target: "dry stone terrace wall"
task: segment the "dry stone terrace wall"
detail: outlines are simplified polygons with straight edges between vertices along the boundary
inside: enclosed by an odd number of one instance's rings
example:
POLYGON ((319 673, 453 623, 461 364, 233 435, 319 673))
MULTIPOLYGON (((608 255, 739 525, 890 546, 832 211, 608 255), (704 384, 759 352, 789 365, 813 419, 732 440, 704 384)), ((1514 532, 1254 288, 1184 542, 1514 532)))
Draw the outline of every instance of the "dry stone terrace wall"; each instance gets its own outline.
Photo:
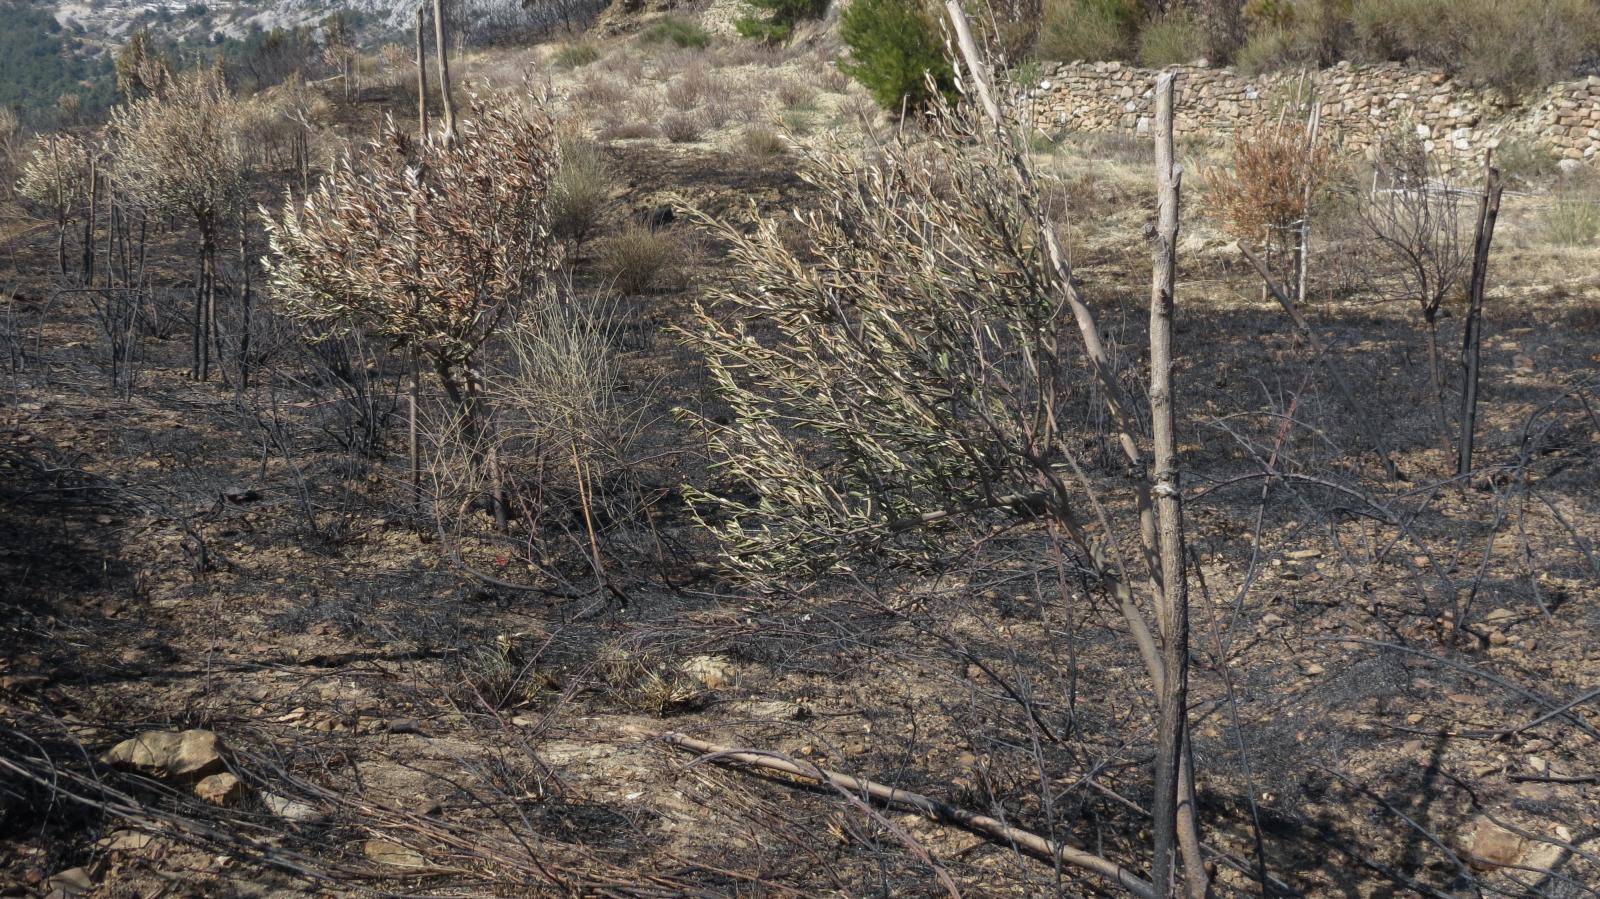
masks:
MULTIPOLYGON (((1592 160, 1600 149, 1600 77, 1558 84, 1525 102, 1511 102, 1494 91, 1478 89, 1438 72, 1400 64, 1354 65, 1346 62, 1322 71, 1244 77, 1228 69, 1177 65, 1181 98, 1175 121, 1178 134, 1224 139, 1240 126, 1274 115, 1313 81, 1322 104, 1322 124, 1347 147, 1360 151, 1370 147, 1379 135, 1396 128, 1413 129, 1446 167, 1480 160, 1485 150, 1510 137, 1525 141, 1563 159, 1592 160)), ((1149 127, 1157 70, 1135 68, 1117 62, 1073 63, 1046 65, 1038 81, 1028 87, 1034 121, 1044 131, 1141 132, 1149 127)))

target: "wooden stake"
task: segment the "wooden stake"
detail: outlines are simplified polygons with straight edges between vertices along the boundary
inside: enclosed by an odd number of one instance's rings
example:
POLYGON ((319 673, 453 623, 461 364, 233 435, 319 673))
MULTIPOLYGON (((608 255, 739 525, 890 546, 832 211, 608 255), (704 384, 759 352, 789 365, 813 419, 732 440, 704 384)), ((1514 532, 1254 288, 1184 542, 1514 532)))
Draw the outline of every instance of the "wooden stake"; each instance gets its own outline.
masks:
MULTIPOLYGON (((1158 211, 1153 256, 1149 341, 1151 370, 1149 399, 1152 422, 1152 490, 1158 521, 1158 543, 1163 589, 1157 616, 1163 638, 1164 677, 1160 692, 1154 803, 1152 807, 1154 842, 1151 883, 1164 894, 1175 891, 1174 865, 1178 838, 1179 802, 1190 799, 1179 791, 1186 726, 1189 625, 1182 507, 1177 456, 1175 399, 1172 375, 1175 362, 1172 348, 1181 172, 1174 158, 1174 74, 1165 72, 1155 82, 1155 132, 1158 211)), ((1184 867, 1191 897, 1203 897, 1209 888, 1204 867, 1190 864, 1184 867)))
POLYGON ((437 61, 444 121, 444 129, 447 141, 453 141, 456 135, 456 120, 451 90, 451 84, 448 63, 448 54, 446 42, 446 20, 443 0, 432 0, 437 61))
POLYGON ((1485 184, 1474 237, 1474 256, 1469 286, 1468 311, 1464 328, 1462 363, 1465 375, 1462 390, 1458 467, 1457 475, 1467 475, 1472 469, 1480 365, 1481 319, 1487 264, 1503 190, 1499 169, 1492 165, 1492 149, 1485 157, 1485 184))
POLYGON ((427 84, 425 38, 426 4, 419 4, 416 15, 415 36, 415 47, 417 74, 419 133, 420 137, 426 137, 430 127, 427 84))

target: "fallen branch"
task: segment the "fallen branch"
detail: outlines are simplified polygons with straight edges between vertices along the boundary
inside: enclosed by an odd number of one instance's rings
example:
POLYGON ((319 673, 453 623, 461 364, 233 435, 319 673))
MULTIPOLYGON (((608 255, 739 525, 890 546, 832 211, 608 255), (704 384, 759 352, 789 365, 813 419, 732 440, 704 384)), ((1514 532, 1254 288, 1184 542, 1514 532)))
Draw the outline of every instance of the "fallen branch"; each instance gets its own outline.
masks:
POLYGON ((927 796, 826 769, 770 751, 727 747, 699 740, 678 732, 655 733, 639 730, 640 735, 701 756, 690 764, 706 761, 750 767, 783 773, 806 780, 821 783, 889 805, 915 811, 937 823, 955 826, 1033 857, 1072 866, 1105 877, 1141 899, 1156 899, 1156 893, 1151 884, 1123 866, 1102 857, 1056 842, 988 816, 957 807, 927 796))

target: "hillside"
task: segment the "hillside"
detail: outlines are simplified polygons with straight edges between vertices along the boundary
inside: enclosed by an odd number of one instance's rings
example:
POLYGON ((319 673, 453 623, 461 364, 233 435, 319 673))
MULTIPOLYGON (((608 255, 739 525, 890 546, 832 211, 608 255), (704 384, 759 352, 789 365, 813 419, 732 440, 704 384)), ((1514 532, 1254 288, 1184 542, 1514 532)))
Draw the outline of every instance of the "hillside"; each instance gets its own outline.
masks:
POLYGON ((25 187, 0 206, 0 892, 48 896, 1149 897, 1168 842, 1187 895, 1220 897, 1589 896, 1600 879, 1600 417, 1600 177, 1509 141, 1446 172, 1398 111, 1367 153, 1348 152, 1337 115, 1312 133, 1309 99, 1293 95, 1221 138, 1173 125, 1208 103, 1205 80, 1107 82, 1107 127, 1081 131, 1030 117, 1023 85, 996 85, 997 128, 982 103, 879 104, 841 68, 831 39, 772 46, 738 39, 723 2, 639 11, 549 43, 474 44, 449 58, 458 133, 446 139, 437 66, 428 65, 430 132, 421 136, 415 70, 403 54, 366 53, 357 80, 284 78, 247 97, 210 69, 187 70, 118 113, 95 194, 70 132, 3 159, 25 187))

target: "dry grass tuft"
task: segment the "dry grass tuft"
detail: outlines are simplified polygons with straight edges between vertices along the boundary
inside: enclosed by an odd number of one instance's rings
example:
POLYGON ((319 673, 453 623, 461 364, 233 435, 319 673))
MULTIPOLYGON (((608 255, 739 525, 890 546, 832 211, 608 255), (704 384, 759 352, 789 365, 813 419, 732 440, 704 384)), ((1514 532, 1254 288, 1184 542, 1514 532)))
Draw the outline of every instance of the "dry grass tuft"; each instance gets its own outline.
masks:
POLYGON ((673 285, 681 281, 689 248, 681 238, 668 232, 634 224, 617 234, 598 242, 596 266, 598 274, 618 292, 627 295, 642 294, 673 285))

